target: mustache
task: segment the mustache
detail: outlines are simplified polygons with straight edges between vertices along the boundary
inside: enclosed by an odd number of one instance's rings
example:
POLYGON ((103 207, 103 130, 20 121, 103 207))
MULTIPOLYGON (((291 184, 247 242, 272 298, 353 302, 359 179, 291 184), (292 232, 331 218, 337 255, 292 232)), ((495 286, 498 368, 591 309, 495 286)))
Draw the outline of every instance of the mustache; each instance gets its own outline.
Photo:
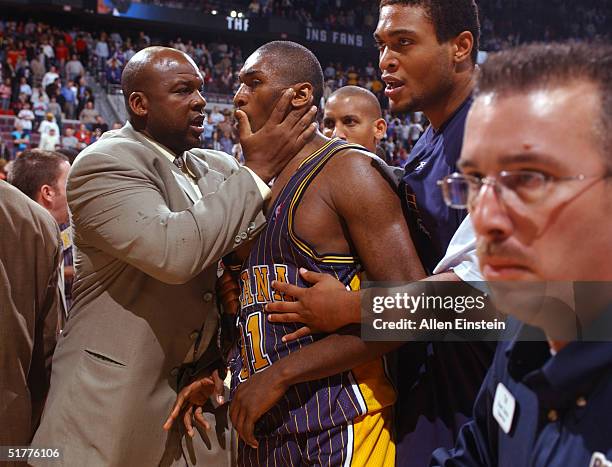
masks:
POLYGON ((486 262, 487 258, 496 257, 515 261, 523 265, 528 266, 531 262, 529 257, 516 249, 498 241, 492 241, 485 238, 477 238, 476 251, 478 257, 481 262, 486 262))

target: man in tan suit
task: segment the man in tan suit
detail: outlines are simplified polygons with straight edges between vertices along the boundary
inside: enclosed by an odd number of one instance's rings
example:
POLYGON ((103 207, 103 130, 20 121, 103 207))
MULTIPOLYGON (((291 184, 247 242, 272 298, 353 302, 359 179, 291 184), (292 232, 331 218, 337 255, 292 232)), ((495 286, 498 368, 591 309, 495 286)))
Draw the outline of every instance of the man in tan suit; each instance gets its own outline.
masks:
MULTIPOLYGON (((68 159, 58 152, 36 149, 24 151, 21 156, 10 164, 7 181, 47 210, 60 226, 67 224, 69 220, 68 206, 66 195, 66 187, 67 177, 70 167, 68 159)), ((66 279, 72 278, 72 271, 67 271, 62 261, 60 269, 59 284, 62 300, 62 311, 60 315, 60 330, 64 327, 68 309, 65 295, 66 279)), ((63 249, 70 248, 70 228, 62 230, 61 234, 63 249)))
MULTIPOLYGON (((32 444, 62 448, 64 465, 111 466, 196 465, 220 466, 230 463, 229 430, 225 430, 217 417, 216 431, 187 438, 182 430, 163 431, 162 425, 174 401, 180 384, 195 362, 215 364, 219 315, 214 292, 219 259, 254 236, 265 222, 261 209, 270 192, 266 185, 311 135, 315 127, 310 125, 314 111, 287 114, 291 91, 277 107, 264 128, 252 134, 245 114, 237 114, 247 165, 241 168, 229 155, 212 151, 188 150, 198 146, 204 120, 205 101, 200 91, 203 81, 199 70, 187 55, 174 49, 151 47, 139 52, 127 64, 121 80, 130 120, 122 129, 109 132, 79 155, 68 178, 68 199, 74 227, 76 277, 72 310, 54 356, 50 391, 43 419, 32 444)), ((207 420, 214 426, 215 415, 206 414, 207 420)))
POLYGON ((59 267, 61 258, 60 235, 57 224, 44 209, 8 183, 0 179, 0 439, 0 446, 21 446, 28 445, 38 424, 49 385, 51 359, 57 336, 60 307, 60 291, 58 285, 59 267))

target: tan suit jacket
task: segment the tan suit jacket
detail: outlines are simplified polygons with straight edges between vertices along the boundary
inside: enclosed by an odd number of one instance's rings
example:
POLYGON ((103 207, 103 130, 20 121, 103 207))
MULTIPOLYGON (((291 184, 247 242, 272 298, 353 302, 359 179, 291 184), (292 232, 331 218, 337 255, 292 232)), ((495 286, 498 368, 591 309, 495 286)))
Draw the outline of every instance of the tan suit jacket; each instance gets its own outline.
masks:
POLYGON ((34 439, 36 445, 63 448, 63 465, 111 466, 198 465, 227 465, 229 457, 223 447, 228 441, 228 432, 219 427, 204 443, 199 435, 186 439, 181 428, 167 433, 161 428, 176 398, 177 379, 183 363, 197 360, 210 344, 215 346, 218 315, 215 293, 218 259, 255 235, 265 222, 262 210, 263 199, 252 175, 227 154, 193 150, 185 154, 204 198, 194 203, 179 183, 183 174, 144 137, 128 124, 121 129, 109 132, 78 156, 69 174, 68 199, 73 221, 76 278, 73 288, 73 304, 54 356, 50 392, 41 425, 34 439))
POLYGON ((61 259, 59 229, 55 221, 46 210, 15 188, 0 179, 0 446, 19 445, 28 445, 40 418, 49 383, 51 358, 57 335, 60 310, 60 291, 58 285, 59 266, 61 259))

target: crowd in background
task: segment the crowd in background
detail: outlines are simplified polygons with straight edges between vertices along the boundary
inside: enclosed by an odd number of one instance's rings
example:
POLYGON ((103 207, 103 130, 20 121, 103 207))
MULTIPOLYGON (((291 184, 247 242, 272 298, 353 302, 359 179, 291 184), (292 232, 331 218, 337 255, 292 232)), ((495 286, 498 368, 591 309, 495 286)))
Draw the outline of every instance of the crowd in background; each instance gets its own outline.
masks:
MULTIPOLYGON (((183 51, 193 57, 204 77, 206 93, 232 96, 239 87, 238 73, 244 61, 243 51, 239 45, 218 41, 206 43, 178 37, 170 42, 153 39, 143 30, 133 37, 123 36, 118 32, 93 32, 74 28, 67 30, 30 20, 26 22, 0 21, 0 114, 15 115, 14 119, 0 117, 0 159, 11 160, 21 151, 35 147, 46 149, 64 148, 77 152, 98 139, 109 127, 96 105, 93 91, 89 84, 93 79, 111 93, 120 89, 121 73, 125 64, 139 50, 152 44, 165 44, 183 51)), ((525 0, 494 1, 479 2, 482 11, 483 49, 493 50, 531 40, 551 40, 568 37, 592 37, 608 34, 611 29, 600 1, 590 0, 578 3, 561 0, 553 0, 555 7, 525 0)), ((242 8, 248 16, 276 15, 296 19, 307 24, 317 23, 333 29, 374 29, 378 3, 359 0, 358 5, 342 0, 253 0, 234 3, 190 0, 175 0, 164 5, 198 8, 211 11, 216 8, 242 8)), ((375 63, 369 62, 364 68, 339 62, 322 63, 325 77, 324 100, 337 89, 346 85, 357 85, 368 89, 376 95, 385 110, 384 84, 375 63)), ((403 166, 413 144, 428 123, 419 115, 392 116, 384 110, 389 130, 381 145, 391 163, 403 166)), ((203 137, 203 145, 241 156, 231 111, 207 110, 208 119, 203 137)))
MULTIPOLYGON (((548 41, 565 39, 574 37, 591 38, 600 35, 609 35, 612 27, 608 13, 609 4, 600 0, 588 0, 577 2, 570 0, 552 0, 545 2, 535 2, 531 0, 482 0, 480 4, 484 49, 490 51, 499 50, 505 45, 512 45, 535 40, 548 41)), ((361 30, 369 32, 373 30, 377 20, 378 2, 366 0, 237 0, 227 2, 204 0, 142 0, 143 3, 151 3, 172 7, 194 9, 206 12, 217 11, 221 14, 227 14, 232 10, 239 11, 250 17, 264 17, 275 16, 297 20, 305 25, 350 31, 361 30)))

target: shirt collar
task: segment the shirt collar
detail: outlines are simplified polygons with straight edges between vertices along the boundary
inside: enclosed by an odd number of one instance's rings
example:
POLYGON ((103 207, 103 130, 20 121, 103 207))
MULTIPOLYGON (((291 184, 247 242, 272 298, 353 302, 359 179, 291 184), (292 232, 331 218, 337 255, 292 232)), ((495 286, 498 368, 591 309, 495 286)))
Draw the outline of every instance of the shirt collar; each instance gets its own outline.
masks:
POLYGON ((179 157, 183 158, 185 156, 177 156, 173 153, 168 149, 164 146, 150 138, 141 132, 140 134, 161 154, 166 158, 173 164, 176 157, 179 157))
POLYGON ((514 338, 505 349, 509 374, 517 381, 521 381, 553 405, 560 405, 566 400, 571 400, 577 392, 586 392, 599 380, 598 376, 604 371, 612 368, 612 342, 609 335, 612 318, 612 305, 590 326, 584 330, 583 335, 598 336, 590 333, 590 329, 608 328, 608 338, 597 341, 591 338, 587 341, 572 341, 554 356, 551 355, 549 345, 543 332, 537 328, 523 324, 514 338))

